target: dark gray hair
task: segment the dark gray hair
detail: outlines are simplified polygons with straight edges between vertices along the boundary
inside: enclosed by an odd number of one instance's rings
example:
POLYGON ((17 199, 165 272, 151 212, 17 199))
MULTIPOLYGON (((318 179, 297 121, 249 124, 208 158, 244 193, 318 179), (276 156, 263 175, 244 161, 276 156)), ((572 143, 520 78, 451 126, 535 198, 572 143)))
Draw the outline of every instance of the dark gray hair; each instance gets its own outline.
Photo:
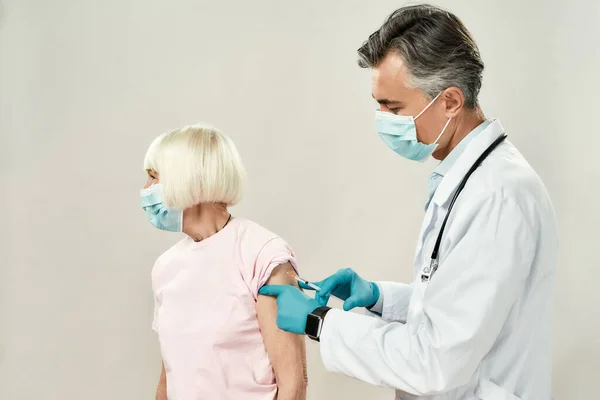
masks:
POLYGON ((375 68, 389 53, 394 52, 402 57, 411 75, 411 85, 420 89, 431 98, 446 88, 455 87, 461 89, 465 97, 465 107, 470 108, 478 107, 478 95, 481 88, 484 65, 474 39, 458 17, 447 11, 431 5, 424 4, 404 7, 397 10, 390 15, 379 30, 370 35, 367 41, 358 49, 359 59, 358 63, 363 68, 375 68))

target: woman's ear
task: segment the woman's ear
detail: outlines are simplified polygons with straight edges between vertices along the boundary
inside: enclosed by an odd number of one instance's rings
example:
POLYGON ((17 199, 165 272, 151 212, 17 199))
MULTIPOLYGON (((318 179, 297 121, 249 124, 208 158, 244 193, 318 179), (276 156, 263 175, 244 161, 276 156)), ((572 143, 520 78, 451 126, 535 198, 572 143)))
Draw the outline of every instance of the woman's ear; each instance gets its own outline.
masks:
POLYGON ((457 116, 460 112, 464 106, 464 96, 463 91, 456 87, 451 87, 446 89, 442 95, 442 99, 445 103, 445 114, 446 118, 453 118, 457 116))

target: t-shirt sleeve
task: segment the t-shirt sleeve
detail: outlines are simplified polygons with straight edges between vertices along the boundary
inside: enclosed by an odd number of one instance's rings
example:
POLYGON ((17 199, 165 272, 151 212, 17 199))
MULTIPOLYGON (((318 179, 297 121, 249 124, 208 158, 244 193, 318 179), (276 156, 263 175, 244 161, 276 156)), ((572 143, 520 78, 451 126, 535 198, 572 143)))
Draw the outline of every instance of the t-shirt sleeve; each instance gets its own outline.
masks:
POLYGON ((297 262, 291 247, 282 239, 277 237, 268 241, 259 252, 254 265, 253 278, 250 285, 250 288, 255 298, 257 297, 259 289, 266 284, 274 269, 278 266, 289 262, 298 274, 298 269, 297 262))

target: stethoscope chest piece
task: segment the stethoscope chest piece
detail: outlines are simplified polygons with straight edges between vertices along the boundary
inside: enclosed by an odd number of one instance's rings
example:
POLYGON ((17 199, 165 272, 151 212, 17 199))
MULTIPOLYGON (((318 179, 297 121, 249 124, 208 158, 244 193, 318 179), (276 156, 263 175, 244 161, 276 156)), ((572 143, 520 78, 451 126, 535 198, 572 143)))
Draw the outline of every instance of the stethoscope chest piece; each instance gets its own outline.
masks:
POLYGON ((432 259, 429 265, 424 268, 421 275, 421 281, 424 282, 428 282, 431 278, 432 275, 437 271, 438 267, 438 263, 436 259, 432 259))

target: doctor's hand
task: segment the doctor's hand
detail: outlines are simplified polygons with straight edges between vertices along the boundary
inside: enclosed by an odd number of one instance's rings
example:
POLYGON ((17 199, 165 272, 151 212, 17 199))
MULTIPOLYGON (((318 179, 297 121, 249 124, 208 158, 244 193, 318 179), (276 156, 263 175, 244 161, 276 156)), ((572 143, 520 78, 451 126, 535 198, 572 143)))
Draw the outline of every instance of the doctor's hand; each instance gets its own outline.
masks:
MULTIPOLYGON (((319 282, 313 282, 322 289, 316 292, 315 299, 322 305, 326 305, 331 295, 344 300, 343 308, 346 312, 357 307, 373 307, 379 298, 380 294, 378 285, 373 282, 366 281, 350 268, 346 268, 338 271, 334 274, 319 282)), ((301 282, 300 285, 303 289, 314 290, 301 282)))
POLYGON ((277 308, 277 313, 276 324, 282 330, 297 334, 305 334, 306 324, 308 315, 321 306, 315 299, 311 298, 294 286, 288 285, 265 285, 259 291, 259 295, 276 296, 277 308))

